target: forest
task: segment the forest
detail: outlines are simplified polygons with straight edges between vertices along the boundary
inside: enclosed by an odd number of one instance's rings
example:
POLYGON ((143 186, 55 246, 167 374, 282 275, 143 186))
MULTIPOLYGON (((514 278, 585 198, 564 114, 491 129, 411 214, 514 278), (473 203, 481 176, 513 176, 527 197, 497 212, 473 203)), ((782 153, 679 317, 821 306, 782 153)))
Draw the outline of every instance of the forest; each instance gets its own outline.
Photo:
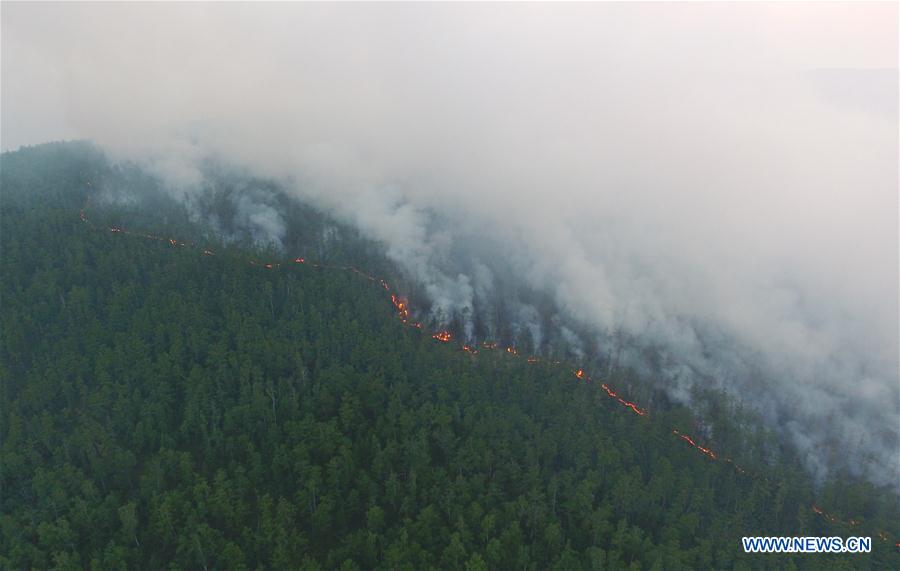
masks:
MULTIPOLYGON (((85 143, 54 143, 4 154, 0 166, 0 202, 2 346, 0 350, 0 486, 0 567, 7 569, 517 569, 897 569, 900 512, 895 494, 839 474, 815 483, 796 457, 722 395, 709 412, 718 428, 709 448, 729 454, 728 464, 699 452, 671 431, 696 434, 700 419, 683 406, 655 407, 647 418, 634 414, 601 389, 546 359, 533 363, 500 350, 469 354, 401 321, 383 288, 358 274, 283 262, 276 269, 249 262, 282 256, 251 241, 225 242, 175 216, 142 231, 163 231, 197 243, 183 246, 110 231, 105 222, 118 216, 115 205, 87 212, 88 224, 78 214, 112 172, 101 154, 85 143), (744 536, 872 536, 873 553, 850 555, 747 555, 740 545, 744 536)), ((380 273, 391 265, 363 244, 354 261, 380 273)), ((612 387, 629 387, 638 381, 626 370, 604 380, 612 387)))

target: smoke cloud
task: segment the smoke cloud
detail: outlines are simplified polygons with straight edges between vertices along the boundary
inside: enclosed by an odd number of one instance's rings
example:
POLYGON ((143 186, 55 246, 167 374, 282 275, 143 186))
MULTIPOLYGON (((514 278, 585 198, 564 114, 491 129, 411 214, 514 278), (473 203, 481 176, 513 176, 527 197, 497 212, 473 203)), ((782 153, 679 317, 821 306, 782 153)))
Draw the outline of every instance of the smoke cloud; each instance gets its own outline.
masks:
MULTIPOLYGON (((2 149, 54 139, 89 137, 117 158, 137 161, 164 177, 178 193, 204 184, 199 162, 212 158, 281 181, 300 199, 312 201, 375 240, 427 291, 435 321, 459 319, 474 337, 473 314, 484 313, 487 330, 503 325, 490 320, 498 305, 497 282, 514 279, 552 299, 554 315, 523 301, 509 326, 541 343, 552 326, 580 353, 588 342, 561 324, 563 319, 593 329, 598 351, 658 377, 673 397, 686 402, 694 385, 718 386, 752 405, 807 455, 811 469, 823 474, 830 449, 879 483, 900 487, 900 381, 898 377, 898 250, 897 6, 893 4, 566 4, 562 5, 322 4, 119 4, 25 5, 2 5, 2 149)), ((272 204, 249 191, 236 203, 244 223, 260 239, 281 240, 286 224, 272 204)))

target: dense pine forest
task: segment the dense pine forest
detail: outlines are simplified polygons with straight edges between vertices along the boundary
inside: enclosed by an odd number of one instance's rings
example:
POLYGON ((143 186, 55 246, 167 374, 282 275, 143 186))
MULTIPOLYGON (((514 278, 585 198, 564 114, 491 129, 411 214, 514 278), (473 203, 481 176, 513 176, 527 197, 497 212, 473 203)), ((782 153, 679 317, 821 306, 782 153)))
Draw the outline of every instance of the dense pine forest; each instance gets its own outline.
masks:
MULTIPOLYGON (((631 413, 594 384, 579 382, 568 368, 514 358, 501 350, 468 354, 401 323, 383 289, 358 275, 291 263, 272 271, 247 261, 278 253, 256 251, 252 243, 219 243, 213 234, 202 234, 205 245, 185 248, 113 232, 80 221, 79 210, 110 174, 104 158, 86 144, 49 144, 2 155, 2 359, 0 568, 9 569, 608 569, 884 569, 900 567, 897 497, 863 482, 843 479, 816 484, 765 430, 748 430, 740 411, 723 399, 717 412, 715 449, 726 451, 742 469, 699 453, 672 433, 672 426, 693 434, 698 421, 682 406, 658 407, 646 418, 631 413), (740 540, 743 535, 873 536, 873 553, 863 555, 745 555, 740 540)), ((197 229, 168 220, 166 231, 198 239, 197 229)), ((91 216, 115 216, 114 208, 91 216)))

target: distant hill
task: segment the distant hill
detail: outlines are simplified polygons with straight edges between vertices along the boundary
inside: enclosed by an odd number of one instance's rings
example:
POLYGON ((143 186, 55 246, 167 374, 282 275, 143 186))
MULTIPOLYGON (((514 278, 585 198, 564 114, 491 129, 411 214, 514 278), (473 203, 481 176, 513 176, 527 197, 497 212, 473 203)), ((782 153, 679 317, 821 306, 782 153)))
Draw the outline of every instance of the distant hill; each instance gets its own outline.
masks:
MULTIPOLYGON (((88 144, 59 143, 4 154, 0 166, 2 379, 0 568, 407 569, 752 569, 764 567, 823 569, 897 568, 900 561, 893 544, 900 520, 896 498, 861 482, 832 482, 817 490, 795 459, 771 455, 771 436, 745 427, 743 418, 722 401, 715 449, 729 452, 732 464, 699 452, 671 430, 694 434, 698 421, 679 406, 639 417, 595 383, 586 383, 569 368, 483 349, 475 356, 400 321, 382 286, 352 271, 329 271, 256 246, 251 239, 227 241, 190 225, 189 216, 155 212, 163 240, 109 230, 108 219, 136 220, 136 208, 124 205, 78 216, 99 176, 110 176, 105 159, 88 144), (740 539, 746 535, 873 535, 872 555, 743 555, 740 539), (282 265, 267 270, 264 260, 276 260, 282 265)), ((348 239, 333 259, 368 264, 366 270, 390 273, 389 263, 348 239)))

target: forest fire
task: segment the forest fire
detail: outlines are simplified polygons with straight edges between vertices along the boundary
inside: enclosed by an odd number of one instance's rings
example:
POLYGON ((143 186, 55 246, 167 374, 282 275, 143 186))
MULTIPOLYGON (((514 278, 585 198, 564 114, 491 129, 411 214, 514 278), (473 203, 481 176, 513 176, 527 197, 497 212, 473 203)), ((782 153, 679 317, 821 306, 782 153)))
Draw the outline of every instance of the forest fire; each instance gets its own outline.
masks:
MULTIPOLYGON (((819 515, 828 521, 832 523, 837 523, 839 522, 838 518, 829 513, 825 511, 817 505, 812 505, 812 511, 819 515)), ((856 520, 850 520, 852 526, 852 522, 856 520)))
POLYGON ((646 411, 638 407, 638 406, 631 402, 626 401, 620 398, 619 397, 619 402, 628 408, 630 408, 632 411, 640 416, 644 416, 647 414, 646 411))
POLYGON ((392 303, 396 309, 399 317, 405 323, 408 319, 410 315, 409 313, 408 304, 405 298, 403 298, 394 294, 391 294, 391 299, 392 303))
POLYGON ((639 407, 635 403, 628 401, 624 400, 623 398, 619 397, 617 393, 610 388, 607 384, 603 383, 601 386, 610 398, 614 398, 621 404, 626 407, 630 409, 636 414, 640 416, 646 416, 647 412, 639 407))
POLYGON ((699 445, 689 436, 681 433, 677 429, 672 431, 673 433, 693 447, 698 450, 705 455, 712 459, 717 459, 717 455, 709 449, 699 445))
POLYGON ((449 331, 441 331, 436 333, 432 335, 432 338, 445 343, 450 341, 453 335, 449 331))
MULTIPOLYGON (((422 329, 422 324, 418 322, 410 322, 411 314, 408 299, 391 293, 391 302, 402 322, 418 329, 422 329)), ((317 268, 347 270, 359 274, 373 282, 377 281, 387 291, 391 291, 388 283, 382 279, 378 279, 351 266, 342 267, 322 265, 307 261, 303 256, 292 259, 295 264, 305 264, 317 268)), ((635 403, 625 400, 606 384, 602 382, 601 387, 607 395, 639 416, 648 416, 647 411, 638 407, 635 403)), ((175 246, 196 246, 170 238, 164 238, 150 234, 134 234, 118 226, 112 226, 107 229, 113 233, 138 236, 158 241, 163 241, 175 246)), ((706 456, 714 460, 718 460, 718 455, 708 448, 699 445, 689 436, 674 429, 672 433, 706 456)), ((452 333, 446 329, 432 334, 432 339, 448 344, 453 338, 452 333)), ((826 512, 817 505, 812 505, 812 511, 831 523, 841 523, 836 517, 826 512)), ((248 259, 249 264, 271 270, 281 266, 277 263, 261 263, 253 259, 248 259)), ((590 381, 590 376, 581 368, 572 371, 577 379, 590 381)), ((494 341, 482 341, 481 348, 492 351, 499 346, 494 341)), ((479 352, 477 348, 463 343, 460 349, 474 356, 479 352)), ((83 208, 79 213, 80 220, 89 226, 94 227, 83 208)), ((728 457, 723 460, 732 465, 737 472, 746 474, 745 470, 736 464, 728 457)), ((517 357, 519 352, 513 347, 506 347, 504 352, 517 357)), ((536 356, 529 356, 526 363, 533 364, 540 362, 536 356)), ((213 250, 204 249, 200 252, 205 256, 214 256, 213 250)), ((887 534, 878 531, 877 536, 884 541, 889 541, 887 534)), ((861 522, 851 518, 847 523, 851 526, 857 526, 861 522)), ((559 360, 547 361, 557 366, 564 365, 559 360)), ((900 549, 900 541, 896 544, 900 549)))

